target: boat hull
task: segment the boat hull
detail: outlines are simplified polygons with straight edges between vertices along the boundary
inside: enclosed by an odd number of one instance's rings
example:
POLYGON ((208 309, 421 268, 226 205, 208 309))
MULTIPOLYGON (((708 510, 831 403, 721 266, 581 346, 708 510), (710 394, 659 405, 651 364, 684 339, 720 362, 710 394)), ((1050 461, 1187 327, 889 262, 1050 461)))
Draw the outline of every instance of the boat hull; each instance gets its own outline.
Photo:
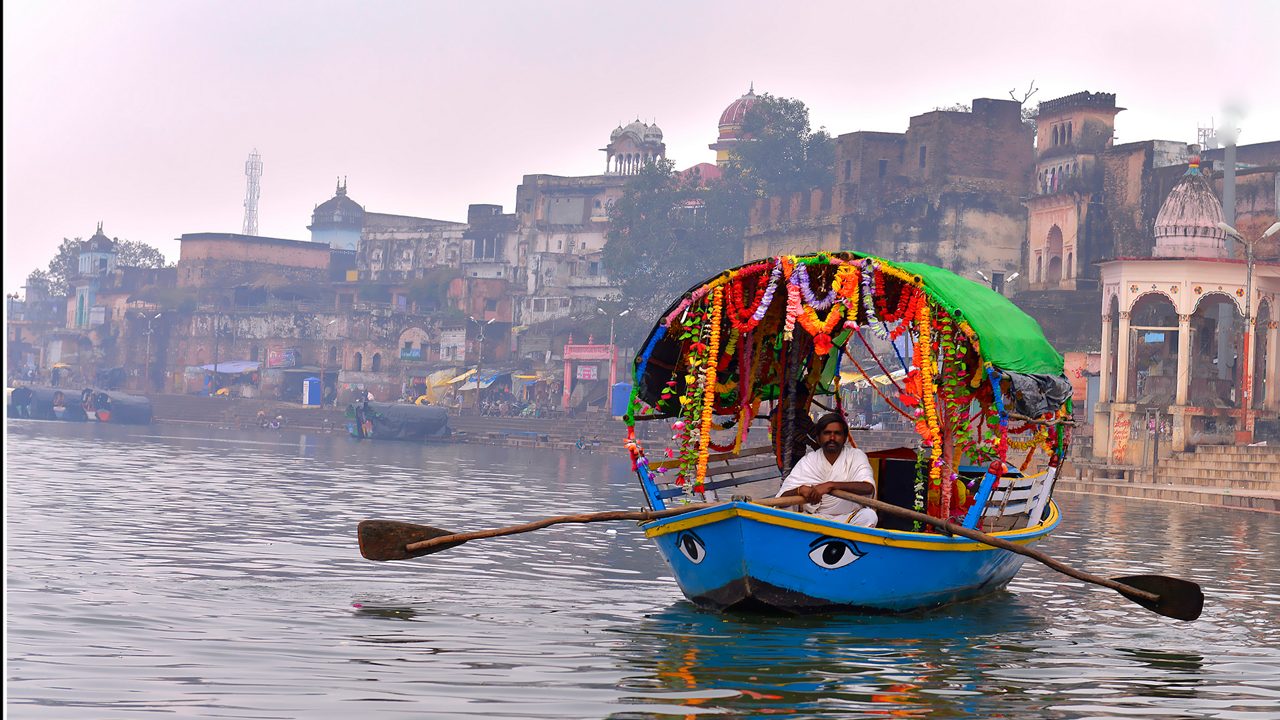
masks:
MULTIPOLYGON (((1026 557, 958 537, 857 527, 785 510, 738 501, 646 524, 646 535, 655 540, 685 596, 698 605, 717 610, 775 610, 793 614, 842 610, 882 613, 908 612, 978 597, 1003 588, 1017 573, 1026 557)), ((1056 506, 1051 504, 1046 520, 1027 529, 998 533, 998 537, 1028 545, 1048 535, 1060 520, 1056 506)))

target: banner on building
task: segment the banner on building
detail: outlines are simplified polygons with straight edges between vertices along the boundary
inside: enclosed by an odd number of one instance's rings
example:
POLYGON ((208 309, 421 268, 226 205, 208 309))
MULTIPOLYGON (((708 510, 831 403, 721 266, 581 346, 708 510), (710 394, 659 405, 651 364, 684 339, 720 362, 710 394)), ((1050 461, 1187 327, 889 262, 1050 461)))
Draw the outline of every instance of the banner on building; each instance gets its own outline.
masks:
POLYGON ((593 381, 598 379, 598 368, 594 365, 583 364, 576 367, 576 378, 579 380, 589 380, 593 381))
POLYGON ((299 363, 299 352, 297 348, 269 348, 267 356, 267 368, 288 368, 297 367, 299 363))

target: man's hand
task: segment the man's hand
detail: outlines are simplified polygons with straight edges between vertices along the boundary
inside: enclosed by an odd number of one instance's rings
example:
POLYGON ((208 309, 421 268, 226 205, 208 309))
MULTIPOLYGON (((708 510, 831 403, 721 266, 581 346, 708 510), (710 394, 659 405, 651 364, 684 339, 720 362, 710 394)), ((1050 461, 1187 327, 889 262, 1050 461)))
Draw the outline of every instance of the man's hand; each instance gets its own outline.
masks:
POLYGON ((825 482, 815 485, 806 485, 798 488, 798 492, 805 501, 810 504, 814 504, 819 502, 823 496, 829 493, 836 487, 836 483, 829 482, 825 482))

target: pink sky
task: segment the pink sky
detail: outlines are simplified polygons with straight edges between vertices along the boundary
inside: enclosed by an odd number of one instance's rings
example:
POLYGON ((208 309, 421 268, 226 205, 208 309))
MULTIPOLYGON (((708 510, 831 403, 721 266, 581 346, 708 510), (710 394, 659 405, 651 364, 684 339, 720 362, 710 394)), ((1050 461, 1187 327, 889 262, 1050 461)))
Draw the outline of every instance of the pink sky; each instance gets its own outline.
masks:
POLYGON ((1197 126, 1222 121, 1229 107, 1241 108, 1242 144, 1280 139, 1279 2, 1237 0, 1225 14, 1206 2, 900 2, 896 3, 711 1, 593 2, 324 2, 24 0, 4 3, 4 292, 18 291, 30 270, 46 267, 63 237, 89 236, 100 219, 109 235, 153 244, 174 261, 181 233, 242 230, 245 158, 256 147, 263 157, 259 234, 305 240, 312 208, 332 195, 336 176, 347 175, 351 196, 370 210, 465 221, 467 203, 500 203, 510 210, 522 174, 597 174, 610 129, 638 117, 662 126, 669 154, 681 167, 710 160, 719 112, 748 87, 806 101, 814 124, 837 134, 859 130, 903 131, 910 115, 977 97, 1003 98, 1035 81, 1037 102, 1083 90, 1118 93, 1117 142, 1156 138, 1194 142, 1197 126))

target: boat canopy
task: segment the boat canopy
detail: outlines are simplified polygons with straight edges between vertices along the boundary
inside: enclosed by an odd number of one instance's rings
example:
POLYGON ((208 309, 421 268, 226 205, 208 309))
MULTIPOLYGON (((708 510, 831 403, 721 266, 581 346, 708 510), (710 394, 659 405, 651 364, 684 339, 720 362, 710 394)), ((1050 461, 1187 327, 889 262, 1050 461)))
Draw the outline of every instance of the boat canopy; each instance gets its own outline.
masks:
MULTIPOLYGON (((918 289, 932 308, 931 318, 945 317, 969 339, 978 354, 973 363, 996 370, 1018 389, 1009 399, 1023 414, 1039 416, 1056 411, 1070 396, 1070 384, 1063 375, 1064 358, 1046 339, 1038 323, 1008 299, 984 285, 942 268, 911 262, 894 263, 865 253, 843 252, 781 257, 735 267, 689 289, 663 313, 635 359, 636 399, 656 408, 673 377, 679 386, 685 367, 680 361, 689 338, 668 331, 693 309, 707 303, 717 287, 725 300, 741 297, 747 284, 757 288, 753 308, 738 307, 741 325, 763 325, 782 335, 778 349, 795 341, 812 353, 816 337, 802 320, 811 307, 817 313, 838 304, 833 297, 821 308, 805 301, 823 286, 828 294, 841 266, 855 288, 845 287, 843 318, 833 318, 829 311, 822 323, 830 326, 817 344, 836 348, 836 353, 819 352, 820 361, 839 357, 849 342, 858 345, 858 335, 884 335, 903 320, 891 307, 911 302, 902 298, 918 289), (891 312, 877 314, 876 309, 883 304, 891 312), (799 302, 788 299, 794 286, 799 302)), ((879 375, 907 375, 914 367, 896 352, 894 367, 883 368, 879 375)), ((726 337, 736 323, 722 317, 721 334, 726 337)), ((819 392, 831 395, 829 371, 819 392)), ((758 385, 754 389, 767 395, 777 391, 758 385)), ((880 385, 884 381, 869 369, 867 374, 880 385)))
MULTIPOLYGON (((919 459, 921 487, 928 486, 928 513, 949 518, 972 496, 962 485, 963 465, 988 464, 994 477, 1006 473, 1008 450, 1042 450, 1057 463, 1065 452, 1071 409, 1071 386, 1063 374, 1064 359, 1046 339, 1037 322, 999 293, 947 270, 919 263, 891 261, 855 251, 773 257, 727 270, 689 289, 661 315, 634 361, 634 385, 625 421, 672 418, 673 444, 664 454, 678 463, 676 482, 694 494, 702 492, 709 451, 738 453, 765 403, 775 458, 785 472, 808 447, 811 404, 842 411, 840 384, 847 369, 914 427, 921 440, 919 459), (816 398, 835 396, 825 404, 816 398)), ((631 432, 627 444, 639 465, 645 455, 631 432)))

